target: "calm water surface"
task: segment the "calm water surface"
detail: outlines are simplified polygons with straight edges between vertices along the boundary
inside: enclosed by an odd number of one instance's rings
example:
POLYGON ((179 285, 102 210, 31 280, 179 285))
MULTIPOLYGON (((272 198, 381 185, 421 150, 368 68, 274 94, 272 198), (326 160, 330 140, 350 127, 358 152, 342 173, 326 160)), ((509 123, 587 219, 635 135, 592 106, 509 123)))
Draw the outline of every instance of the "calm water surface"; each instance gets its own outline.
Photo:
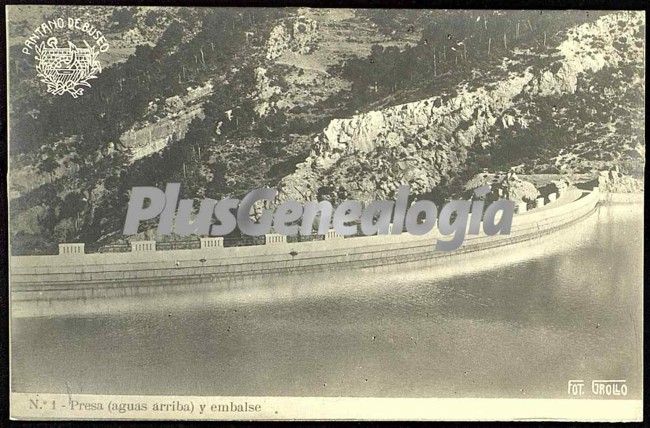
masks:
POLYGON ((435 267, 411 267, 409 271, 396 274, 397 266, 374 272, 345 271, 295 278, 275 278, 226 296, 205 291, 180 298, 169 296, 156 301, 139 301, 140 309, 99 316, 16 319, 12 321, 12 383, 15 391, 123 394, 372 396, 565 398, 568 379, 627 379, 630 399, 642 397, 642 252, 643 220, 641 206, 605 207, 582 223, 548 238, 537 258, 510 262, 513 256, 535 252, 531 249, 514 249, 512 255, 494 252, 493 267, 460 275, 439 277, 435 267))

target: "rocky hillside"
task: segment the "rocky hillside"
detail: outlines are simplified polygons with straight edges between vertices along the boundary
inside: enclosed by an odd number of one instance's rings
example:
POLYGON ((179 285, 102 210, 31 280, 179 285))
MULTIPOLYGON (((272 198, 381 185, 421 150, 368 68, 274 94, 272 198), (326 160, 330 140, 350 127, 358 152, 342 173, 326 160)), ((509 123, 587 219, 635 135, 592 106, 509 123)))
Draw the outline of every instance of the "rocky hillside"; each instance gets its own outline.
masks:
MULTIPOLYGON (((409 183, 415 193, 425 193, 464 176, 463 172, 481 164, 467 164, 480 153, 490 154, 493 148, 493 159, 483 162, 484 167, 504 163, 500 145, 515 133, 523 145, 536 147, 534 171, 552 166, 560 170, 596 170, 603 165, 591 162, 584 152, 599 153, 603 160, 623 160, 642 157, 644 143, 641 135, 621 134, 621 128, 642 130, 642 99, 645 88, 643 63, 645 19, 642 13, 607 14, 594 22, 580 25, 565 32, 564 39, 555 49, 528 49, 503 60, 496 72, 488 70, 458 85, 446 94, 332 121, 316 138, 314 149, 294 173, 282 180, 281 189, 286 198, 307 198, 326 197, 336 199, 351 198, 365 200, 390 197, 400 184, 409 183), (579 109, 585 98, 594 96, 602 98, 601 105, 590 105, 587 114, 579 109), (611 114, 605 103, 628 106, 625 117, 611 114), (540 141, 549 131, 539 129, 547 127, 554 132, 553 141, 540 141), (549 153, 546 146, 559 141, 560 145, 549 153), (548 117, 539 111, 550 108, 555 113, 548 117), (614 137, 620 141, 612 147, 614 137), (604 132, 599 136, 596 127, 604 132), (542 158, 540 154, 552 154, 542 158)), ((526 150, 508 142, 507 148, 514 153, 504 158, 515 166, 526 157, 517 157, 526 150)))
MULTIPOLYGON (((109 29, 120 56, 112 59, 82 98, 51 97, 33 77, 33 69, 22 67, 18 43, 34 22, 58 10, 47 8, 10 22, 10 175, 12 244, 18 242, 17 252, 51 251, 59 241, 83 241, 91 249, 119 238, 130 187, 180 181, 184 197, 238 197, 259 186, 279 187, 282 198, 372 199, 390 197, 399 184, 410 183, 413 193, 443 198, 462 193, 464 184, 479 171, 515 171, 519 174, 551 173, 582 175, 616 167, 621 175, 641 175, 644 168, 644 15, 635 13, 532 12, 314 9, 109 8, 95 15, 109 29)), ((81 5, 74 13, 91 13, 81 5)))

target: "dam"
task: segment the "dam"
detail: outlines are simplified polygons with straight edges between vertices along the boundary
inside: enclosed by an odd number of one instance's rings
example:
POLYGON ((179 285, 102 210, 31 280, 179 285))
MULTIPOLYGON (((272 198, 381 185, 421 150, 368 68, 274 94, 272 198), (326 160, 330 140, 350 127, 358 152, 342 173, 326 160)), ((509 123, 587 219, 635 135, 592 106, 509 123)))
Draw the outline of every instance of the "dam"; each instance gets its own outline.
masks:
POLYGON ((59 255, 12 257, 10 267, 12 316, 46 316, 52 313, 55 302, 79 303, 81 313, 94 302, 119 297, 154 295, 163 292, 187 293, 195 290, 221 288, 228 289, 248 280, 263 279, 271 275, 301 274, 346 269, 365 269, 396 265, 407 268, 412 264, 442 267, 446 264, 466 264, 470 259, 494 253, 498 248, 519 245, 567 227, 594 212, 599 201, 605 197, 596 187, 591 192, 570 187, 560 195, 552 194, 547 201, 540 199, 535 209, 515 214, 510 235, 467 235, 463 245, 457 251, 449 252, 435 250, 435 242, 442 237, 436 229, 426 235, 417 236, 408 234, 344 238, 331 231, 320 241, 287 243, 284 235, 267 235, 265 245, 237 247, 223 247, 222 238, 202 238, 202 249, 155 251, 155 241, 138 241, 132 243, 132 251, 124 253, 104 253, 84 254, 82 244, 63 244, 59 255))

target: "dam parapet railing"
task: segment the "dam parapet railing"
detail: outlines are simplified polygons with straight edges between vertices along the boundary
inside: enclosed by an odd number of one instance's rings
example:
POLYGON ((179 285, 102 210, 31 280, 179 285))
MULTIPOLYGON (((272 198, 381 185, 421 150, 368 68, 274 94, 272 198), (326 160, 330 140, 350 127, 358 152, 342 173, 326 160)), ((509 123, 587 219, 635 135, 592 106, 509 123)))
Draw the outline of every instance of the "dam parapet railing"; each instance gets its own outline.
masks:
POLYGON ((576 189, 568 189, 554 201, 538 208, 515 215, 510 235, 467 235, 463 244, 458 250, 449 252, 434 250, 437 239, 451 239, 434 229, 431 233, 419 236, 409 234, 356 237, 352 239, 344 238, 332 231, 321 240, 304 242, 287 242, 286 236, 276 235, 264 245, 223 247, 220 238, 204 238, 199 249, 156 251, 154 241, 135 241, 130 252, 82 254, 65 252, 60 255, 11 257, 10 268, 12 291, 39 291, 61 287, 79 288, 82 284, 93 284, 98 287, 113 286, 120 283, 138 283, 176 281, 189 282, 193 279, 208 278, 215 280, 240 276, 317 269, 339 269, 343 267, 364 267, 436 258, 446 258, 465 253, 479 251, 535 238, 579 220, 594 210, 600 199, 598 189, 590 192, 576 189))

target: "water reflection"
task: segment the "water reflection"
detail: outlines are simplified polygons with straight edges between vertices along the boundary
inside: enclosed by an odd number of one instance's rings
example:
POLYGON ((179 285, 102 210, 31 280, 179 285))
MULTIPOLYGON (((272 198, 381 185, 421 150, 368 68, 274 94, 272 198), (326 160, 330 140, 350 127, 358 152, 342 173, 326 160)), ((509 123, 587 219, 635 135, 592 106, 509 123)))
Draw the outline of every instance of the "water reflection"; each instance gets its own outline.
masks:
POLYGON ((523 249, 499 250, 464 260, 464 275, 457 276, 458 265, 408 266, 405 272, 394 266, 367 271, 340 272, 305 278, 270 278, 258 284, 234 284, 225 290, 187 293, 106 303, 114 309, 112 315, 21 319, 12 320, 12 378, 14 391, 131 394, 371 396, 548 397, 564 398, 568 379, 628 379, 629 398, 641 397, 642 307, 642 211, 641 207, 602 207, 598 213, 569 230, 523 249))

